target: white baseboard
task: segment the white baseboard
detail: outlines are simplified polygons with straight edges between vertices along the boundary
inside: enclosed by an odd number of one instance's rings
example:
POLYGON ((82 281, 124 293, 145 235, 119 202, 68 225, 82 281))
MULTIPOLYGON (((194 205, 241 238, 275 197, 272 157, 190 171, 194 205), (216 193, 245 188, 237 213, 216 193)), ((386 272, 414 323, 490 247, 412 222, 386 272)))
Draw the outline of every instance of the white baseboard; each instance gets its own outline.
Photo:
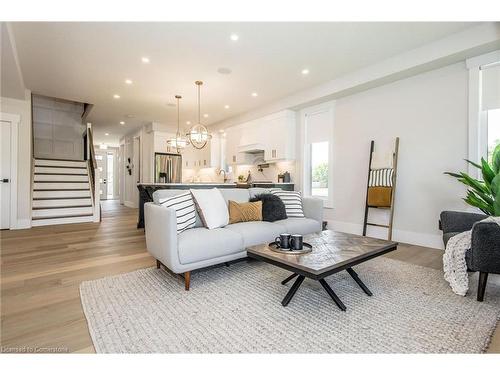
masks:
MULTIPOLYGON (((443 249, 442 237, 437 234, 432 234, 399 230, 397 229, 393 229, 393 240, 399 242, 416 245, 439 249, 443 249)), ((328 228, 330 229, 348 233, 357 234, 361 235, 363 227, 362 224, 360 224, 328 220, 328 228)), ((369 227, 368 231, 368 235, 376 238, 387 239, 387 231, 385 228, 369 227)))
POLYGON ((138 207, 134 202, 128 201, 124 201, 124 205, 127 207, 132 208, 138 208, 138 207))
POLYGON ((31 228, 31 219, 18 219, 16 224, 15 227, 11 228, 12 229, 27 229, 31 228))

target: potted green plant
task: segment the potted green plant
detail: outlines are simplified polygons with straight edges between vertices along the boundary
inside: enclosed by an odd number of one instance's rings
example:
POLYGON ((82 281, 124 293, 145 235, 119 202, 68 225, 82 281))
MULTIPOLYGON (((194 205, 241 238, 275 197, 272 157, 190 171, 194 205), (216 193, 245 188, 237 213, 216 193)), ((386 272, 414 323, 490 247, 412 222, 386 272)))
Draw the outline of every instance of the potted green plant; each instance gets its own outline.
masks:
POLYGON ((482 157, 480 165, 469 160, 467 162, 480 170, 484 180, 475 179, 464 172, 457 173, 449 172, 445 172, 445 174, 455 177, 462 183, 468 187, 466 198, 463 198, 466 203, 474 207, 478 208, 487 215, 496 216, 500 216, 500 144, 495 147, 490 164, 482 157))

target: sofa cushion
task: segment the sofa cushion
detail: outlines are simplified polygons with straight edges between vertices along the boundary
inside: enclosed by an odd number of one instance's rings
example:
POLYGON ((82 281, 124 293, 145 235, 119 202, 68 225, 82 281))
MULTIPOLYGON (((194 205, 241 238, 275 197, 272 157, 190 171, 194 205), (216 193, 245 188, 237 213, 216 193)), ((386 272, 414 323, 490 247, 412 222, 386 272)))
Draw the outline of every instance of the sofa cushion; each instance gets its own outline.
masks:
POLYGON ((287 218, 294 217, 298 217, 302 218, 305 217, 303 210, 302 199, 301 193, 296 191, 286 191, 279 189, 270 189, 271 193, 281 198, 285 206, 287 218))
POLYGON ((285 227, 287 232, 291 234, 299 234, 304 235, 321 231, 321 223, 313 219, 307 218, 287 218, 287 219, 274 222, 274 223, 285 227))
POLYGON ((279 220, 283 220, 287 218, 285 206, 282 200, 277 195, 266 193, 268 194, 260 194, 250 198, 250 202, 262 201, 262 221, 274 222, 279 220))
POLYGON ((228 224, 229 220, 229 215, 227 205, 219 189, 215 188, 211 189, 190 189, 192 195, 201 218, 205 227, 212 229, 222 227, 228 224))
POLYGON ((181 264, 187 264, 215 258, 239 252, 244 250, 242 237, 239 233, 223 228, 212 229, 202 228, 195 228, 184 231, 178 235, 178 249, 179 259, 181 264))
POLYGON ((262 201, 254 202, 247 202, 239 203, 231 200, 228 202, 229 206, 229 224, 241 222, 256 221, 262 221, 262 201))
POLYGON ((177 227, 177 234, 178 234, 188 229, 195 227, 196 217, 195 218, 196 212, 195 204, 191 194, 189 191, 182 194, 167 198, 160 199, 159 204, 164 207, 171 208, 176 211, 177 227))
MULTIPOLYGON (((153 198, 153 202, 156 204, 160 204, 160 200, 163 200, 167 198, 182 194, 186 192, 186 190, 182 189, 159 189, 154 192, 152 196, 153 198)), ((199 215, 198 210, 195 210, 195 227, 202 227, 204 226, 199 215)))
POLYGON ((259 244, 272 242, 279 234, 287 232, 284 226, 275 223, 252 221, 254 222, 244 222, 227 225, 225 228, 226 229, 239 234, 243 239, 243 243, 244 247, 252 246, 259 244))

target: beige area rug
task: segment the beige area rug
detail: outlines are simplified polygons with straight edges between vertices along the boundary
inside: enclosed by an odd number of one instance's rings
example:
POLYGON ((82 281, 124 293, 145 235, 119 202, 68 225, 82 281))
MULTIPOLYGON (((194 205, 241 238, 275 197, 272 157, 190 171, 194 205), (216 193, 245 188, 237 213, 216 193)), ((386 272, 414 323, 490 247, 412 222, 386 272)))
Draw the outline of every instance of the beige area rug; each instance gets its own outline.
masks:
POLYGON ((476 276, 472 277, 471 290, 466 297, 454 295, 443 279, 442 272, 385 258, 379 258, 354 268, 373 293, 372 297, 366 296, 345 271, 327 278, 330 285, 347 306, 347 312, 340 311, 318 282, 306 279, 286 309, 280 302, 291 285, 283 286, 280 282, 289 275, 288 271, 258 261, 247 261, 192 273, 190 292, 184 291, 182 280, 164 271, 152 268, 82 283, 80 289, 82 303, 96 351, 100 353, 140 353, 147 352, 170 353, 335 353, 479 353, 486 350, 500 313, 500 288, 488 287, 485 303, 475 301, 476 276))

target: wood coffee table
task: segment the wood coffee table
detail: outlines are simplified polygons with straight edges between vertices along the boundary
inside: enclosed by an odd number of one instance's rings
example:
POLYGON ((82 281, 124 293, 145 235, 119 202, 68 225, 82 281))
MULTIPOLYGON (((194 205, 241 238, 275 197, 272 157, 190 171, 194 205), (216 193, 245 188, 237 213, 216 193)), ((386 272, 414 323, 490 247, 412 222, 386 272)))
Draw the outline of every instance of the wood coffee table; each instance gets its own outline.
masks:
POLYGON ((398 244, 395 242, 328 230, 322 232, 304 236, 304 241, 312 245, 312 252, 300 255, 285 254, 274 251, 266 244, 247 247, 247 256, 278 266, 294 273, 281 282, 284 285, 296 277, 298 277, 282 301, 282 306, 287 306, 306 277, 319 281, 329 295, 341 310, 345 311, 346 307, 324 279, 328 276, 341 271, 346 270, 355 281, 368 296, 372 296, 372 293, 359 277, 352 267, 396 249, 398 244))

